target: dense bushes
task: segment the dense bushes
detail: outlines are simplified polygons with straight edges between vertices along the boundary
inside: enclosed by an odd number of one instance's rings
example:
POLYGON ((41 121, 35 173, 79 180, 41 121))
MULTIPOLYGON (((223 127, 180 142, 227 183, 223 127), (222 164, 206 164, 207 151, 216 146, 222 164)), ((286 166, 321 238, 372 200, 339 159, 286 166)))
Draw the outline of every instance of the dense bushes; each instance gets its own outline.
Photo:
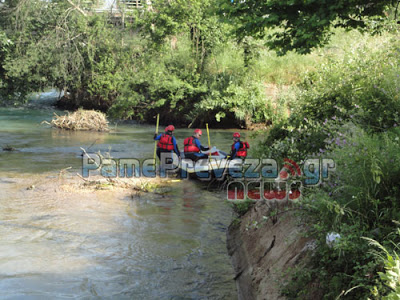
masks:
POLYGON ((350 121, 365 129, 369 132, 382 132, 389 128, 398 126, 400 106, 400 95, 399 86, 400 82, 399 71, 400 52, 398 42, 387 39, 381 46, 369 45, 350 50, 341 58, 337 59, 329 58, 315 71, 306 73, 303 81, 299 84, 297 89, 293 89, 296 93, 295 99, 289 103, 291 110, 290 118, 282 119, 280 123, 272 127, 261 146, 259 154, 268 156, 283 157, 290 155, 297 159, 303 158, 308 155, 315 155, 325 151, 325 140, 330 139, 342 124, 350 121))
POLYGON ((398 112, 400 107, 399 94, 399 87, 400 81, 399 74, 400 44, 395 40, 391 40, 376 49, 364 46, 355 49, 341 60, 330 59, 316 72, 311 73, 306 76, 301 86, 302 91, 299 96, 299 100, 294 107, 294 118, 301 119, 305 117, 310 120, 321 121, 328 120, 335 118, 346 120, 356 117, 359 125, 373 131, 381 131, 393 126, 399 122, 398 112))
MULTIPOLYGON (((310 229, 309 233, 316 239, 318 247, 311 264, 306 271, 298 271, 297 280, 304 281, 306 273, 309 280, 317 281, 321 289, 325 291, 325 299, 334 299, 341 294, 343 298, 352 299, 366 299, 370 295, 375 286, 381 295, 387 292, 383 283, 379 281, 378 271, 382 271, 382 261, 377 259, 373 255, 365 237, 373 239, 390 249, 400 243, 400 238, 392 233, 395 227, 392 221, 400 219, 400 186, 397 179, 400 175, 400 159, 399 148, 400 132, 396 129, 389 132, 370 135, 352 124, 348 124, 342 128, 338 145, 330 146, 329 157, 334 159, 337 167, 334 175, 318 189, 306 191, 306 195, 301 203, 303 216, 307 221, 310 229), (340 233, 340 239, 332 248, 326 244, 326 235, 330 232, 340 233)), ((287 294, 292 298, 296 298, 302 290, 297 283, 288 285, 287 294)))
POLYGON ((298 204, 302 218, 309 228, 308 234, 315 239, 317 247, 309 266, 297 271, 282 291, 291 299, 305 298, 311 287, 324 290, 324 299, 398 299, 397 287, 389 288, 389 284, 396 280, 398 258, 393 253, 400 244, 400 237, 395 233, 399 225, 392 220, 400 220, 400 185, 398 181, 400 174, 400 132, 398 128, 400 103, 399 80, 400 68, 399 64, 400 54, 398 40, 388 40, 380 46, 367 44, 347 51, 342 57, 329 59, 314 71, 307 74, 296 90, 296 101, 290 103, 292 110, 291 117, 272 127, 258 148, 258 155, 279 159, 288 157, 300 162, 308 157, 331 157, 336 163, 336 173, 316 188, 304 190, 303 199, 298 204), (372 239, 379 243, 391 254, 378 257, 369 243, 372 239), (333 246, 326 243, 327 233, 340 233, 340 238, 333 246))
POLYGON ((206 122, 248 127, 253 123, 269 121, 274 114, 266 102, 261 78, 253 75, 249 55, 245 55, 243 44, 238 43, 230 34, 232 25, 224 24, 217 15, 217 6, 211 1, 152 1, 153 10, 126 12, 126 24, 114 24, 107 14, 85 14, 64 1, 32 1, 32 5, 21 0, 6 3, 0 11, 0 27, 2 46, 0 53, 2 60, 0 72, 1 87, 0 92, 3 100, 8 97, 14 102, 23 101, 28 93, 35 92, 51 86, 65 92, 59 104, 65 108, 75 109, 79 107, 101 109, 116 118, 128 118, 140 121, 152 121, 155 114, 160 113, 162 123, 173 122, 178 125, 200 126, 206 122))
POLYGON ((225 55, 233 55, 238 65, 242 64, 242 58, 234 54, 235 44, 227 44, 224 50, 220 49, 215 49, 216 54, 210 54, 210 61, 205 64, 205 68, 200 74, 197 70, 197 59, 191 55, 190 42, 185 35, 178 38, 178 48, 173 50, 163 49, 164 56, 156 57, 153 53, 148 54, 136 71, 127 75, 120 94, 117 98, 110 111, 113 116, 132 117, 139 120, 149 120, 157 113, 161 113, 164 122, 180 121, 182 125, 189 125, 197 126, 207 122, 214 123, 226 120, 245 126, 258 122, 265 122, 272 117, 272 113, 266 102, 264 90, 258 79, 250 76, 245 69, 235 72, 230 65, 231 61, 225 60, 225 55), (220 61, 216 61, 218 51, 224 51, 224 55, 219 56, 220 61), (215 70, 212 65, 218 64, 220 70, 215 70))

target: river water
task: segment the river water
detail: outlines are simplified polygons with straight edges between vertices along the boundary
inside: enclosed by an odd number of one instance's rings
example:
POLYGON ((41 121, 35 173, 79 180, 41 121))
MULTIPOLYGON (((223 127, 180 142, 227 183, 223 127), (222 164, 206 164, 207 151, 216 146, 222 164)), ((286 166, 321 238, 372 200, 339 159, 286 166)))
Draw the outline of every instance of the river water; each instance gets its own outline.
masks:
MULTIPOLYGON (((117 125, 111 133, 76 132, 60 131, 39 123, 44 120, 50 120, 54 110, 47 106, 39 108, 0 108, 0 146, 10 145, 18 150, 14 152, 0 151, 0 299, 107 298, 124 299, 236 299, 236 290, 233 279, 234 274, 226 251, 225 232, 231 218, 231 211, 222 193, 208 191, 196 182, 185 180, 171 184, 173 188, 165 195, 149 194, 133 199, 118 193, 93 193, 83 196, 78 193, 58 193, 46 184, 55 178, 61 169, 72 167, 68 172, 72 174, 81 171, 81 147, 95 151, 110 151, 113 156, 143 158, 152 157, 154 126, 134 125, 117 125), (33 191, 26 188, 33 182, 40 187, 33 191)), ((211 130, 211 137, 223 151, 230 148, 232 130, 211 130)), ((193 131, 178 129, 175 134, 180 143, 193 131)), ((204 134, 203 143, 207 143, 204 134)))

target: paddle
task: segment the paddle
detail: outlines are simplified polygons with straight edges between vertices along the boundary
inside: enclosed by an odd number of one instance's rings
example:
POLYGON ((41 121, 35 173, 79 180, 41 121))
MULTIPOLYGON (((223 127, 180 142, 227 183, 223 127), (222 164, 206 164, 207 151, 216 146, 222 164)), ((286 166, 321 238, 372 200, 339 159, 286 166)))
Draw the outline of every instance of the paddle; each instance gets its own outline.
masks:
MULTIPOLYGON (((159 123, 159 113, 157 116, 156 130, 156 134, 158 135, 159 123)), ((156 155, 157 141, 155 141, 154 152, 154 160, 156 163, 156 155)))
POLYGON ((209 130, 208 123, 206 123, 207 134, 208 138, 209 152, 208 160, 210 161, 211 155, 211 146, 210 139, 209 130))

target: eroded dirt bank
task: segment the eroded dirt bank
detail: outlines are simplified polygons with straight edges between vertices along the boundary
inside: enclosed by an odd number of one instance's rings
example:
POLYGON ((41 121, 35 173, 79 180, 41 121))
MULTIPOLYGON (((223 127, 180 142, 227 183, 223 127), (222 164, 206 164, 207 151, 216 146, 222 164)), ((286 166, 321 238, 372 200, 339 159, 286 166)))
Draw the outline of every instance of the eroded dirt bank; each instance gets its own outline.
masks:
POLYGON ((238 299, 286 299, 281 293, 281 286, 288 277, 292 268, 307 263, 311 255, 314 244, 312 240, 304 236, 305 228, 292 209, 284 203, 279 204, 259 201, 239 220, 234 220, 227 231, 227 246, 235 271, 235 279, 238 290, 238 299))

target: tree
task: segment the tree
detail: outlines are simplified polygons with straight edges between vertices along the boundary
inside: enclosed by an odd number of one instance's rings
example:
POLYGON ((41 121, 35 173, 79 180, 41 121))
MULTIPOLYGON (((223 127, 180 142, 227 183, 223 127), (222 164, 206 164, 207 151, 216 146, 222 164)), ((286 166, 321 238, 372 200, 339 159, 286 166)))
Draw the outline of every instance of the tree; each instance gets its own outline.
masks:
POLYGON ((62 0, 45 1, 37 0, 8 0, 0 10, 0 33, 3 31, 7 38, 12 41, 12 45, 5 45, 0 34, 0 76, 1 84, 0 93, 1 99, 5 99, 22 102, 30 92, 42 90, 49 87, 54 87, 65 92, 63 103, 66 107, 91 107, 106 110, 117 96, 125 69, 134 66, 136 49, 132 49, 132 35, 119 27, 110 24, 106 14, 89 14, 78 6, 79 1, 73 0, 66 1, 62 0))
POLYGON ((175 0, 171 1, 159 0, 155 0, 151 2, 154 10, 148 13, 145 19, 147 30, 151 39, 155 45, 159 46, 164 44, 166 38, 176 37, 183 34, 189 36, 192 42, 192 51, 197 60, 199 73, 203 69, 206 58, 216 46, 227 40, 228 32, 226 24, 221 23, 217 14, 217 7, 215 1, 209 0, 175 0))
POLYGON ((269 47, 278 51, 279 54, 284 54, 292 49, 300 53, 309 53, 313 48, 324 45, 328 42, 331 33, 330 29, 334 27, 353 28, 361 29, 366 27, 371 19, 378 19, 382 20, 388 18, 388 11, 391 6, 396 7, 395 18, 397 18, 397 8, 400 1, 384 0, 282 0, 221 0, 221 10, 226 17, 231 17, 237 24, 236 34, 241 38, 248 36, 263 37, 267 35, 269 47), (267 33, 266 29, 270 29, 267 33))

